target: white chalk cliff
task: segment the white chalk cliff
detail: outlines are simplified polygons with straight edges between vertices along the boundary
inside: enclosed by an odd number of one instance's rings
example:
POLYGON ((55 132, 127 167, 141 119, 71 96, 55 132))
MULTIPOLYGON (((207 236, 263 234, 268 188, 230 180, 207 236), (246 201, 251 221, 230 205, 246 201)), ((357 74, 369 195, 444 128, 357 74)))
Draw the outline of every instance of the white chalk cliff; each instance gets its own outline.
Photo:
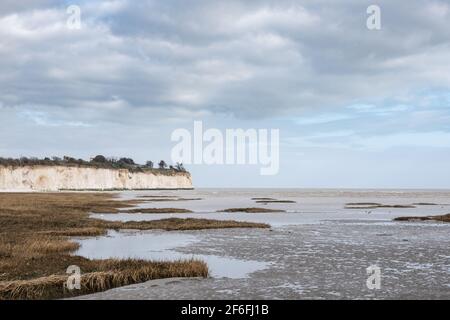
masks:
POLYGON ((28 166, 0 166, 0 191, 49 191, 72 190, 127 190, 150 189, 188 189, 192 188, 192 184, 191 175, 187 172, 166 173, 161 173, 156 170, 139 172, 130 171, 127 169, 120 169, 100 168, 77 166, 63 166, 57 165, 53 166, 35 165, 28 166))

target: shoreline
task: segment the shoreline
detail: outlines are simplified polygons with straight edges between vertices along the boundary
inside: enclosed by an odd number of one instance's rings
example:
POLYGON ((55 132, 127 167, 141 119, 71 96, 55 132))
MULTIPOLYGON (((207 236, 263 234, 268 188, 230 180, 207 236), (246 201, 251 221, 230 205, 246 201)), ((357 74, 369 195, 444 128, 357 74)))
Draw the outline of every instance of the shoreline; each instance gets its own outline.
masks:
POLYGON ((159 188, 137 189, 97 189, 60 189, 55 191, 53 190, 44 191, 42 190, 32 190, 14 189, 10 189, 0 190, 0 194, 5 193, 3 194, 10 193, 41 193, 45 194, 52 193, 75 193, 80 192, 80 193, 84 192, 89 193, 103 193, 126 192, 149 191, 174 191, 193 190, 197 189, 193 187, 191 188, 159 188))

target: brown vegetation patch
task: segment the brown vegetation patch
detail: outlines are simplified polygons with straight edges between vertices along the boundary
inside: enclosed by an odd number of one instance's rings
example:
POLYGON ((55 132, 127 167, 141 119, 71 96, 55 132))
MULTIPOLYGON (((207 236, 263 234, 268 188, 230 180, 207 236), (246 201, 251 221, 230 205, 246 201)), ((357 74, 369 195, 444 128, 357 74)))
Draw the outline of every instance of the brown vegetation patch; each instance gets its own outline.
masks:
POLYGON ((176 198, 177 196, 161 195, 141 195, 143 196, 138 196, 138 198, 176 198))
POLYGON ((193 211, 187 209, 177 208, 142 208, 138 209, 132 209, 120 212, 123 213, 148 213, 152 214, 165 213, 193 213, 193 211))
POLYGON ((256 203, 261 203, 265 204, 272 203, 296 203, 296 201, 290 200, 257 200, 256 203))
POLYGON ((359 203, 348 203, 345 205, 345 209, 368 209, 387 208, 416 208, 416 206, 412 205, 388 205, 377 203, 366 202, 363 202, 359 203))
POLYGON ((161 229, 169 231, 184 230, 214 229, 237 228, 269 228, 269 224, 227 220, 200 219, 194 218, 169 218, 167 219, 163 219, 151 221, 145 221, 149 225, 142 225, 141 222, 137 222, 131 221, 123 223, 123 227, 127 229, 138 229, 142 230, 157 229, 161 229))
POLYGON ((145 196, 140 196, 137 198, 146 199, 150 199, 147 201, 151 202, 155 202, 174 201, 185 201, 204 200, 201 198, 187 198, 172 196, 163 196, 143 195, 145 196))
POLYGON ((450 222, 450 214, 446 214, 444 215, 431 216, 413 217, 412 216, 400 217, 394 218, 394 221, 411 221, 409 222, 418 221, 433 221, 450 222))
POLYGON ((372 202, 354 202, 350 203, 347 203, 346 206, 380 206, 383 204, 372 202))
POLYGON ((67 230, 58 230, 44 231, 40 232, 41 234, 55 236, 66 236, 75 237, 96 236, 100 236, 106 234, 106 229, 102 228, 94 227, 85 227, 81 228, 75 228, 67 230))
POLYGON ((67 279, 67 275, 57 275, 57 274, 25 280, 4 281, 0 282, 0 299, 48 299, 73 296, 103 291, 116 287, 157 279, 173 277, 208 277, 208 268, 204 262, 197 260, 189 260, 170 262, 155 262, 131 259, 123 260, 107 259, 109 260, 93 260, 92 263, 96 263, 97 267, 97 271, 82 274, 80 284, 80 289, 68 290, 66 285, 67 279))
POLYGON ((280 212, 285 212, 285 210, 277 209, 271 209, 263 208, 252 207, 248 208, 231 208, 223 210, 219 210, 218 212, 225 212, 229 213, 238 212, 257 213, 261 213, 280 212))

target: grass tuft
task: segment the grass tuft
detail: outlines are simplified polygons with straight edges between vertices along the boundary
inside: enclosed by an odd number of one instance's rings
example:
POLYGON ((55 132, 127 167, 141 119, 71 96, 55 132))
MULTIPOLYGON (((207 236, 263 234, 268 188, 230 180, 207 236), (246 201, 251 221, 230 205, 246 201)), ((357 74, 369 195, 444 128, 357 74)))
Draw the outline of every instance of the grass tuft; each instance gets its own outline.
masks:
POLYGON ((26 280, 4 281, 0 282, 0 299, 49 299, 73 296, 104 291, 113 288, 147 281, 157 279, 173 277, 208 277, 208 267, 204 262, 197 260, 190 260, 170 262, 153 262, 142 260, 118 260, 110 259, 105 261, 99 260, 98 263, 99 271, 82 274, 80 281, 80 289, 68 290, 66 283, 68 278, 67 275, 53 275, 26 280))
POLYGON ((426 216, 409 216, 399 217, 392 219, 395 221, 407 221, 411 222, 418 221, 433 221, 450 222, 450 214, 444 214, 446 215, 426 216))
POLYGON ((286 212, 285 210, 277 209, 271 209, 263 208, 252 207, 248 208, 231 208, 223 210, 217 211, 219 212, 223 212, 232 213, 237 212, 256 213, 262 213, 281 212, 286 212))
POLYGON ((193 213, 193 211, 185 209, 177 208, 140 208, 136 209, 132 209, 120 212, 123 213, 142 213, 151 214, 156 213, 154 214, 163 213, 193 213))
POLYGON ((348 203, 345 205, 345 209, 368 209, 387 208, 416 208, 416 206, 414 205, 397 205, 399 204, 393 205, 389 205, 377 203, 366 202, 362 202, 360 203, 348 203))

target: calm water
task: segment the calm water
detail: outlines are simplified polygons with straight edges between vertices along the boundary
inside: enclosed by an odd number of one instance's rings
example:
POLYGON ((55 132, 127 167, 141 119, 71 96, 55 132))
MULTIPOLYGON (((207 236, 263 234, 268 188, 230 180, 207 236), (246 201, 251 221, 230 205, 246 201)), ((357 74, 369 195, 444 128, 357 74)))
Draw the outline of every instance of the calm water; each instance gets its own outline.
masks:
POLYGON ((240 229, 175 232, 152 231, 148 232, 111 232, 105 237, 79 239, 81 246, 78 254, 92 258, 129 257, 162 260, 196 257, 207 262, 211 270, 211 279, 178 280, 158 285, 151 282, 91 295, 84 298, 155 299, 187 298, 220 299, 269 298, 292 299, 327 298, 331 299, 352 298, 436 298, 450 299, 450 225, 441 223, 424 223, 392 222, 393 218, 398 216, 443 214, 450 212, 450 191, 396 190, 303 190, 201 189, 186 191, 127 192, 120 195, 124 198, 134 198, 146 195, 171 196, 186 198, 201 198, 201 200, 157 202, 146 202, 139 207, 146 208, 158 208, 171 207, 191 209, 193 214, 106 214, 93 216, 111 220, 148 220, 172 217, 193 217, 214 219, 264 222, 272 225, 271 229, 240 229), (432 205, 398 209, 346 209, 345 204, 350 202, 372 202, 388 204, 436 203, 432 205), (215 211, 233 207, 257 207, 285 209, 286 213, 219 213, 215 211), (367 276, 366 268, 372 265, 380 266, 382 274, 380 290, 369 290, 366 285, 367 276), (276 203, 264 205, 250 199, 254 197, 266 197, 282 200, 292 200, 296 203, 276 203))

